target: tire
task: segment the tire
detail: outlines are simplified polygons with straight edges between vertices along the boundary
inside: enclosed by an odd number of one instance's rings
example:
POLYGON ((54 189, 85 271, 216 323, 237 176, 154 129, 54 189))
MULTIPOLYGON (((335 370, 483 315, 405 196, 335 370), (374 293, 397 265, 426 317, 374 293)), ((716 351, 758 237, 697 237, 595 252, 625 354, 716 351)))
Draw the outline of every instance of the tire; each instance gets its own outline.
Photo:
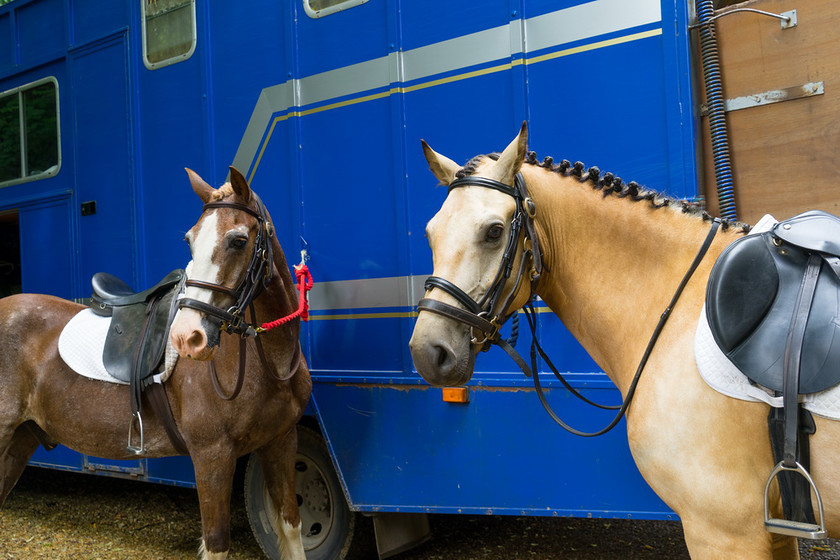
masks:
MULTIPOLYGON (((350 511, 324 440, 318 432, 298 424, 298 448, 296 460, 296 480, 295 487, 300 510, 302 538, 307 560, 336 560, 348 558, 353 547, 359 514, 350 511)), ((261 464, 257 455, 253 453, 249 458, 245 474, 245 496, 246 508, 252 531, 264 553, 272 560, 282 560, 275 530, 268 520, 277 517, 266 487, 261 464)))

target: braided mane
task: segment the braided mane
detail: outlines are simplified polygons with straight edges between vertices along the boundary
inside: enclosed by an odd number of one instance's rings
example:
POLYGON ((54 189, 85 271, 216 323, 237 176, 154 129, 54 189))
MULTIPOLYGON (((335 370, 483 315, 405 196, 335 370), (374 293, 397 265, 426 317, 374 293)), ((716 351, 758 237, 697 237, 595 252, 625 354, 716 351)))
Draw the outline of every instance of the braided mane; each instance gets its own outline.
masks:
MULTIPOLYGON (((676 199, 663 193, 645 188, 634 181, 624 183, 622 179, 609 172, 603 173, 596 165, 585 169, 585 165, 579 161, 572 163, 565 159, 556 164, 551 156, 545 157, 542 162, 538 162, 536 152, 530 151, 523 162, 568 177, 575 177, 582 183, 590 182, 594 189, 601 192, 604 197, 612 195, 638 202, 646 201, 655 209, 668 207, 677 209, 686 214, 698 216, 704 221, 710 221, 714 218, 704 210, 702 203, 683 199, 676 199)), ((466 163, 456 174, 456 178, 462 178, 473 174, 485 157, 498 158, 498 154, 493 154, 476 156, 466 163)), ((721 227, 724 231, 733 227, 747 234, 752 227, 748 224, 721 219, 721 227)))

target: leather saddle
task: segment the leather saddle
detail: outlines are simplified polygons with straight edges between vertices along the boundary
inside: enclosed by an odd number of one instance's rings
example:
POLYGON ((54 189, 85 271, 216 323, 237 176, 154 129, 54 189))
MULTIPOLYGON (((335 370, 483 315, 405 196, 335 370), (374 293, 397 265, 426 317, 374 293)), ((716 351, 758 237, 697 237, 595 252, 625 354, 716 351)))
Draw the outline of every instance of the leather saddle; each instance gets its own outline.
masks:
POLYGON ((138 455, 144 452, 144 430, 141 412, 144 401, 150 403, 155 414, 160 419, 169 438, 176 450, 183 455, 188 454, 188 449, 176 425, 162 384, 153 382, 153 375, 159 372, 164 360, 170 326, 178 309, 177 300, 186 279, 185 270, 179 269, 171 272, 154 286, 137 294, 124 282, 115 276, 105 273, 96 273, 92 279, 93 293, 91 299, 91 308, 98 314, 112 317, 103 352, 103 362, 108 373, 130 385, 132 418, 129 425, 127 450, 138 455), (139 438, 132 437, 136 426, 139 438))
POLYGON ((771 390, 781 392, 783 388, 786 343, 800 289, 810 257, 814 257, 814 267, 820 266, 804 332, 798 390, 799 394, 819 392, 840 383, 840 219, 821 211, 810 211, 775 225, 771 231, 741 238, 725 249, 714 266, 707 289, 706 312, 714 339, 729 359, 752 381, 771 390))
POLYGON ((714 339, 726 356, 753 382, 782 395, 783 407, 771 409, 768 419, 771 446, 777 464, 771 473, 765 488, 765 527, 770 532, 802 538, 820 539, 827 536, 823 506, 819 493, 808 471, 810 454, 808 438, 816 429, 811 415, 799 405, 798 396, 821 391, 840 383, 840 231, 840 219, 823 211, 810 211, 776 224, 770 231, 741 238, 725 249, 713 267, 706 293, 706 314, 714 339), (770 483, 778 477, 785 517, 781 519, 770 517, 770 483), (815 518, 811 498, 812 489, 819 505, 819 524, 815 518))
POLYGON ((185 275, 184 270, 179 269, 171 272, 153 287, 138 293, 134 292, 125 282, 110 274, 101 272, 94 275, 92 281, 91 307, 96 314, 112 317, 103 352, 103 360, 106 370, 117 379, 130 383, 135 363, 138 370, 136 374, 141 380, 157 372, 165 353, 169 328, 177 308, 175 296, 185 275))

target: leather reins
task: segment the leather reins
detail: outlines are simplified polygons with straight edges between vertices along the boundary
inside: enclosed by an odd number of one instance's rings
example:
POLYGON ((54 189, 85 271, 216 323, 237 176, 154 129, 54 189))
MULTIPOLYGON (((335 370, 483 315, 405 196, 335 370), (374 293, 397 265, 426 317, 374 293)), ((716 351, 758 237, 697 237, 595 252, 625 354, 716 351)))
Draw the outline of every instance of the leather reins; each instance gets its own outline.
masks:
POLYGON ((721 223, 716 217, 702 245, 662 315, 649 341, 622 405, 604 405, 591 401, 574 388, 559 372, 540 345, 536 335, 536 314, 533 303, 537 285, 543 269, 542 257, 535 227, 536 207, 529 195, 521 172, 515 178, 513 187, 491 179, 469 176, 455 180, 449 186, 449 193, 453 188, 476 186, 494 189, 514 197, 517 203, 511 226, 510 237, 498 272, 490 288, 480 301, 476 301, 453 283, 437 276, 430 276, 425 283, 425 290, 437 288, 450 295, 467 309, 462 309, 431 298, 422 298, 417 307, 418 311, 429 311, 463 323, 470 327, 473 344, 481 344, 481 351, 486 351, 494 344, 500 346, 517 364, 525 375, 533 379, 538 398, 552 420, 571 433, 585 438, 605 434, 617 425, 629 407, 642 373, 655 344, 682 292, 711 245, 721 223), (567 425, 551 408, 540 384, 536 358, 538 352, 553 373, 572 394, 588 404, 602 409, 618 411, 613 420, 604 428, 595 432, 584 432, 567 425), (531 270, 531 296, 527 304, 523 307, 532 336, 530 356, 531 368, 508 342, 500 337, 499 328, 517 311, 507 311, 522 281, 528 259, 533 263, 531 270), (523 253, 514 287, 501 306, 499 300, 512 270, 515 249, 524 225, 523 253), (479 339, 475 335, 476 330, 485 338, 479 339))
POLYGON ((181 297, 178 302, 178 308, 191 308, 218 319, 220 331, 240 335, 238 376, 234 388, 229 394, 225 394, 218 379, 213 359, 208 361, 208 365, 213 385, 219 397, 226 401, 233 400, 239 393, 243 385, 246 366, 246 342, 249 337, 254 337, 259 357, 265 372, 276 380, 286 380, 297 371, 301 361, 301 351, 299 341, 296 347, 291 366, 289 376, 275 375, 268 363, 259 335, 264 330, 257 326, 253 302, 269 284, 273 276, 273 250, 271 241, 274 231, 264 204, 258 196, 252 192, 251 197, 255 202, 256 210, 246 205, 230 201, 215 201, 204 204, 203 211, 220 208, 228 208, 244 212, 256 218, 258 222, 258 226, 251 257, 244 276, 236 288, 208 282, 186 279, 185 287, 196 287, 221 293, 234 299, 235 303, 226 310, 216 306, 191 298, 181 297), (246 321, 245 312, 250 309, 253 324, 246 321))

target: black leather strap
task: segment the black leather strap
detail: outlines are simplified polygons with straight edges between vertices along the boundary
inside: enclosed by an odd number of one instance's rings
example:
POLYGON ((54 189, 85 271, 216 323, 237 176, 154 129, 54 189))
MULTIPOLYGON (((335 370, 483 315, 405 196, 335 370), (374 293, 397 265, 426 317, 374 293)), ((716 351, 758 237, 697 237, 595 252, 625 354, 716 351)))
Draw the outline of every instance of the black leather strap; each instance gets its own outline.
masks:
POLYGON ((425 280, 424 287, 427 291, 433 288, 437 288, 442 290, 453 297, 466 308, 473 313, 477 314, 482 311, 480 305, 461 289, 453 283, 443 278, 435 276, 430 276, 425 280))
POLYGON ((797 459, 796 446, 798 435, 798 407, 799 379, 803 342, 809 314, 821 268, 822 260, 818 254, 810 254, 802 281, 787 338, 784 356, 785 365, 784 370, 784 383, 783 404, 785 416, 785 429, 783 463, 785 467, 795 468, 797 459))
POLYGON ((145 390, 150 405, 152 410, 161 422, 165 430, 170 441, 179 455, 190 455, 186 445, 177 427, 169 403, 164 384, 152 382, 145 390))
MULTIPOLYGON (((539 380, 539 373, 535 372, 533 377, 538 398, 552 419, 559 425, 571 433, 584 437, 592 437, 601 435, 609 431, 616 426, 629 408, 642 373, 657 341, 673 309, 687 284, 711 245, 721 223, 719 219, 715 219, 702 245, 676 290, 671 300, 662 315, 648 343, 625 398, 613 420, 604 428, 595 432, 584 432, 571 427, 563 421, 558 416, 551 408, 544 395, 539 380)), ((575 395, 581 397, 577 391, 572 391, 575 395)), ((555 370, 555 375, 560 376, 555 370)))
POLYGON ((422 298, 417 307, 418 311, 429 311, 455 320, 464 323, 485 333, 492 333, 495 329, 494 325, 486 319, 478 315, 451 305, 429 298, 422 298))
POLYGON ((515 198, 520 198, 520 194, 517 189, 504 183, 487 178, 476 176, 469 176, 454 180, 448 187, 449 192, 455 188, 471 186, 478 186, 493 189, 504 193, 515 198))

